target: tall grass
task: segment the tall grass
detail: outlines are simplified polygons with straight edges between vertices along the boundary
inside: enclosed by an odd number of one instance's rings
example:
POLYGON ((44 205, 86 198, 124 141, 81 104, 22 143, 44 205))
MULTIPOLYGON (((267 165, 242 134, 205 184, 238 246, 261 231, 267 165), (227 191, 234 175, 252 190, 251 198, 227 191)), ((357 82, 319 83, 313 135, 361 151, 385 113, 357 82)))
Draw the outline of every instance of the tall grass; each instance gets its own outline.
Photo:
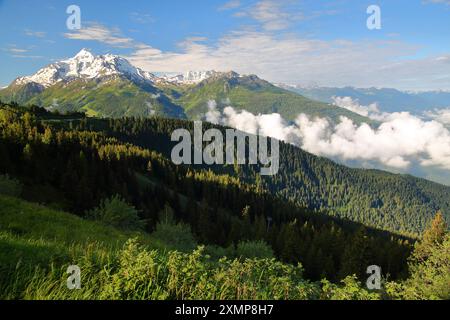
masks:
MULTIPOLYGON (((234 258, 211 257, 208 253, 214 248, 198 247, 194 250, 171 247, 156 238, 140 232, 126 232, 62 212, 53 210, 21 200, 0 195, 0 299, 35 299, 44 300, 85 299, 89 300, 106 299, 310 299, 357 299, 380 298, 380 294, 368 292, 353 278, 348 278, 342 286, 326 283, 314 283, 303 279, 303 267, 280 263, 268 254, 252 258, 245 258, 240 251, 234 258), (81 270, 81 289, 67 289, 68 265, 78 265, 81 270)), ((250 248, 256 249, 251 243, 246 245, 250 248)))
MULTIPOLYGON (((232 259, 223 258, 218 261, 212 261, 208 255, 204 254, 204 248, 200 247, 189 254, 176 251, 163 252, 148 249, 135 239, 128 240, 120 251, 111 250, 99 244, 91 244, 82 255, 78 254, 81 248, 74 246, 72 252, 77 254, 71 257, 81 270, 81 289, 67 289, 66 282, 68 275, 66 271, 67 266, 52 264, 45 268, 39 267, 32 269, 22 265, 6 273, 2 270, 2 278, 0 285, 2 299, 54 299, 58 300, 71 299, 125 299, 138 300, 171 299, 321 299, 336 296, 337 287, 327 287, 327 291, 323 291, 321 284, 302 279, 302 267, 283 264, 273 259, 232 259)), ((372 294, 363 289, 356 281, 349 284, 353 287, 352 298, 379 298, 379 294, 372 294)))

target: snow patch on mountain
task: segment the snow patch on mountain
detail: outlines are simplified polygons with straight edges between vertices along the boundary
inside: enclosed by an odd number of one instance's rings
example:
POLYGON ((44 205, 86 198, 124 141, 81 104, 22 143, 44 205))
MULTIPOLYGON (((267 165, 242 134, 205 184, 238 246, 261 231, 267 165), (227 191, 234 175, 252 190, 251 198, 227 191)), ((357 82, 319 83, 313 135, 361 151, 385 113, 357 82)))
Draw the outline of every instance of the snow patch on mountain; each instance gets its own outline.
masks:
POLYGON ((116 55, 109 54, 96 56, 86 49, 82 49, 77 55, 72 58, 51 64, 39 70, 36 74, 16 79, 13 83, 21 85, 32 82, 40 84, 47 88, 59 82, 67 82, 76 79, 95 79, 110 76, 123 76, 135 81, 154 82, 158 80, 156 76, 149 72, 144 71, 130 64, 127 60, 116 55))
POLYGON ((163 79, 168 82, 178 84, 196 84, 213 76, 219 73, 213 70, 209 70, 205 71, 187 71, 187 72, 183 74, 173 75, 163 75, 162 78, 163 79))

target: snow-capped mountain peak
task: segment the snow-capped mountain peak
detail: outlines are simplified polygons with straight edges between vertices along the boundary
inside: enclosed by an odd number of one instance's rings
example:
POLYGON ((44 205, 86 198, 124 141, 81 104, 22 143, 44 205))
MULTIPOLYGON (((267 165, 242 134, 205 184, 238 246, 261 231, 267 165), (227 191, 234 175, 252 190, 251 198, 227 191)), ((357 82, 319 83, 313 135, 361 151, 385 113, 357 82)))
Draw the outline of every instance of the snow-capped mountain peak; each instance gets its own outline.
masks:
POLYGON ((16 79, 15 84, 24 84, 32 82, 37 83, 45 87, 48 87, 62 81, 66 82, 75 79, 94 79, 111 76, 123 76, 136 81, 155 81, 156 77, 149 72, 144 71, 132 65, 124 58, 110 54, 96 56, 86 49, 83 49, 78 53, 74 57, 51 64, 39 70, 36 74, 29 76, 16 79))
POLYGON ((162 77, 165 80, 172 83, 181 84, 196 84, 213 76, 219 73, 213 70, 202 70, 200 71, 188 71, 183 74, 173 75, 166 75, 162 77))
POLYGON ((88 49, 84 48, 82 49, 81 49, 79 53, 74 56, 74 59, 85 60, 93 60, 95 57, 88 49))
POLYGON ((102 79, 117 76, 124 77, 133 81, 142 82, 149 82, 153 83, 168 82, 175 84, 196 84, 215 76, 223 74, 230 74, 233 76, 240 76, 234 72, 224 73, 212 70, 192 71, 188 71, 183 74, 168 74, 158 77, 151 73, 134 66, 126 59, 113 54, 95 55, 87 49, 82 48, 74 57, 53 63, 41 69, 33 75, 17 78, 12 84, 21 85, 32 83, 37 84, 45 88, 52 86, 58 83, 67 83, 79 79, 89 80, 90 79, 102 79))

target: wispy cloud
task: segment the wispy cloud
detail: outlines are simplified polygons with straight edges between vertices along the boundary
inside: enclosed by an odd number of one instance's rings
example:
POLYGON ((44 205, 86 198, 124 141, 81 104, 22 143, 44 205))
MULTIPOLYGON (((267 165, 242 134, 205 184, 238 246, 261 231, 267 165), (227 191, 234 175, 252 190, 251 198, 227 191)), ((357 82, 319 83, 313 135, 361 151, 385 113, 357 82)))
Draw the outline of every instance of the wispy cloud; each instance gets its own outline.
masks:
POLYGON ((144 24, 152 23, 156 21, 154 17, 152 15, 143 13, 134 12, 130 14, 130 16, 131 20, 137 23, 144 24))
POLYGON ((25 35, 33 37, 44 38, 46 36, 46 32, 40 31, 36 31, 28 29, 24 29, 25 35))
MULTIPOLYGON (((204 37, 190 37, 179 43, 176 50, 164 51, 149 44, 145 44, 125 35, 117 28, 110 28, 95 22, 87 23, 83 29, 64 34, 67 39, 97 41, 116 48, 128 48, 134 51, 127 57, 131 62, 145 70, 152 72, 184 72, 190 70, 200 70, 211 69, 221 71, 233 70, 243 74, 256 74, 270 81, 308 85, 312 83, 325 86, 391 87, 416 90, 445 89, 450 88, 450 53, 420 58, 403 58, 416 56, 421 47, 396 39, 384 40, 325 40, 304 38, 287 30, 272 31, 285 26, 282 22, 276 22, 284 16, 284 11, 269 10, 278 6, 275 2, 266 0, 257 2, 254 14, 267 28, 259 31, 232 31, 215 41, 206 42, 204 37)), ((249 8, 243 8, 247 13, 249 8)))
POLYGON ((10 45, 2 49, 3 51, 8 52, 10 56, 14 58, 25 59, 40 59, 44 58, 43 56, 30 54, 30 52, 33 47, 34 46, 29 46, 26 48, 20 48, 15 44, 10 44, 10 45))
POLYGON ((235 9, 241 6, 241 4, 240 0, 230 0, 223 5, 218 8, 219 11, 224 11, 228 10, 235 9))
POLYGON ((450 5, 450 0, 425 0, 424 3, 432 3, 443 4, 450 5))
POLYGON ((44 56, 36 55, 25 55, 19 54, 15 54, 11 56, 14 58, 25 59, 42 59, 46 58, 44 56))
POLYGON ((240 11, 235 14, 236 17, 249 17, 260 23, 264 30, 275 31, 287 29, 291 24, 304 18, 303 15, 295 3, 289 0, 280 1, 272 0, 261 0, 255 4, 240 11))
POLYGON ((441 89, 450 88, 450 55, 442 55, 438 57, 427 57, 419 59, 399 59, 399 57, 414 56, 420 48, 402 41, 368 41, 318 40, 301 38, 295 35, 280 35, 269 32, 237 31, 224 36, 215 43, 206 43, 189 39, 180 44, 178 51, 163 51, 149 45, 140 45, 128 58, 140 67, 148 71, 163 72, 167 71, 181 72, 198 69, 202 70, 211 69, 222 71, 233 70, 245 74, 253 73, 273 82, 283 82, 307 85, 312 83, 329 86, 342 86, 353 85, 363 87, 394 87, 402 89, 441 89))
POLYGON ((119 29, 115 28, 109 28, 103 25, 96 22, 85 23, 86 26, 78 30, 64 34, 65 38, 76 40, 97 41, 108 45, 112 47, 121 48, 130 48, 135 47, 136 43, 132 38, 126 37, 122 35, 119 29))
POLYGON ((18 53, 25 53, 29 51, 28 49, 17 48, 13 47, 15 48, 8 48, 4 49, 4 51, 8 51, 8 52, 17 54, 18 53))

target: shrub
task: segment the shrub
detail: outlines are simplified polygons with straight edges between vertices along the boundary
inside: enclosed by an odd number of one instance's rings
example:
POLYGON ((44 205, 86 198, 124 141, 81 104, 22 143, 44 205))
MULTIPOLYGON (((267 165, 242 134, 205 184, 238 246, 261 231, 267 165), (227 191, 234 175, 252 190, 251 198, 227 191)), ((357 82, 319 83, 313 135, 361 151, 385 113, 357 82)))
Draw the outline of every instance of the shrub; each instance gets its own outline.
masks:
POLYGON ((341 286, 331 283, 327 280, 322 280, 322 299, 331 300, 377 300, 381 299, 380 293, 376 292, 371 292, 363 287, 355 275, 351 276, 348 276, 340 282, 343 284, 341 286))
POLYGON ((144 222, 139 219, 138 212, 135 208, 127 203, 120 197, 120 196, 116 195, 111 198, 103 200, 100 205, 96 208, 87 212, 85 216, 89 219, 100 221, 105 224, 110 225, 117 228, 127 230, 142 229, 144 226, 144 222))
POLYGON ((100 299, 131 299, 135 300, 142 299, 166 299, 169 297, 167 291, 160 283, 164 283, 164 272, 160 270, 165 267, 161 261, 157 251, 149 251, 139 244, 137 239, 129 239, 118 256, 118 266, 112 270, 106 271, 106 278, 104 282, 104 286, 100 292, 100 299))
POLYGON ((263 259, 265 258, 270 259, 274 257, 274 253, 271 247, 262 240, 256 241, 243 241, 239 242, 236 251, 236 256, 243 258, 259 258, 263 259))
POLYGON ((154 237, 162 241, 168 248, 186 252, 187 251, 191 251, 196 248, 197 244, 191 231, 190 226, 183 223, 176 223, 173 216, 173 211, 167 204, 162 212, 160 212, 159 217, 159 221, 153 234, 154 237))

